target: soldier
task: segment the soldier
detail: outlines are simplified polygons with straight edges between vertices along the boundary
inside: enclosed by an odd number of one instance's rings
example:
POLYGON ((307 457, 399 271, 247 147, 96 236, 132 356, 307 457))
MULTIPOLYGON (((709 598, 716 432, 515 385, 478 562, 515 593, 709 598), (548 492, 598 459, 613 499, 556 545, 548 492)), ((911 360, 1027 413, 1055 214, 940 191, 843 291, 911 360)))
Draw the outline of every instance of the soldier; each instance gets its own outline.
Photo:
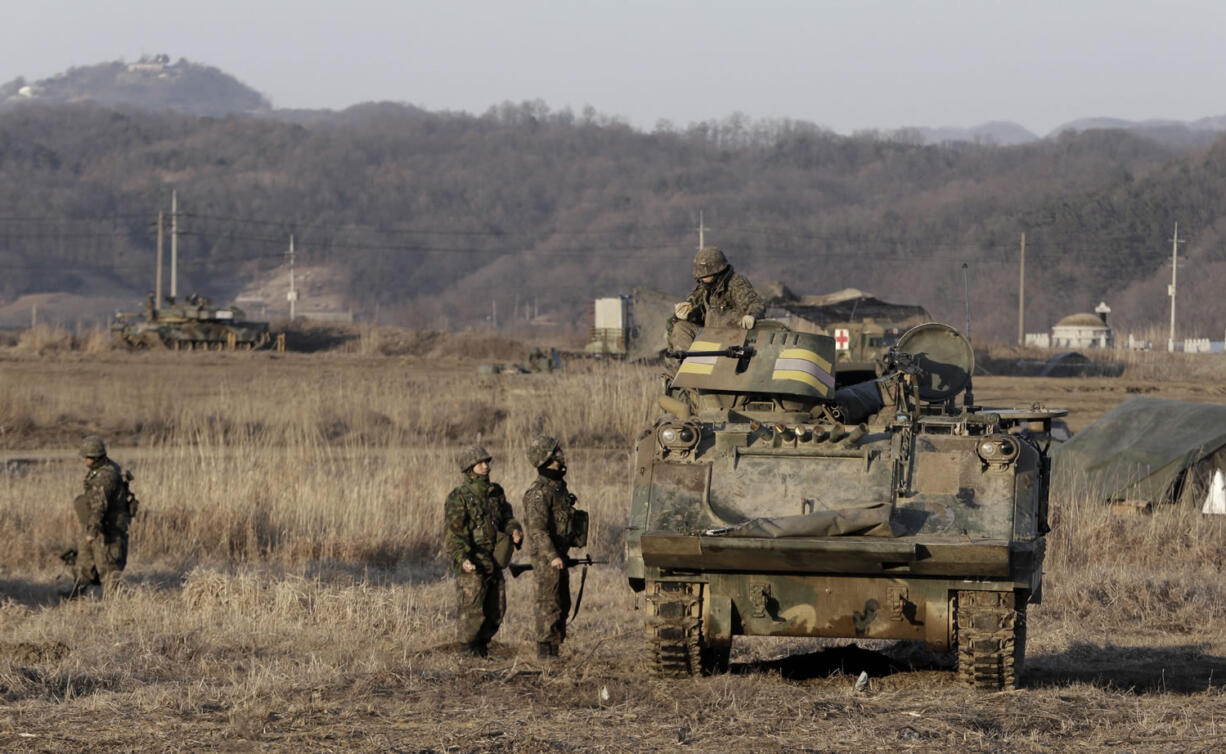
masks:
POLYGON ((462 649, 475 656, 487 657, 489 641, 498 630, 505 612, 505 584, 502 571, 510 560, 512 546, 519 547, 524 535, 500 486, 489 479, 492 457, 483 447, 474 445, 461 452, 457 461, 465 481, 450 492, 445 501, 445 534, 444 551, 456 576, 457 592, 457 637, 462 649))
POLYGON ((667 323, 668 350, 677 351, 688 349, 700 327, 741 327, 750 330, 765 311, 764 303, 747 278, 735 273, 721 250, 715 247, 703 247, 696 255, 694 262, 694 275, 697 285, 687 299, 674 305, 674 314, 667 323))
POLYGON ((538 471, 538 477, 524 494, 524 514, 526 519, 528 548, 536 583, 536 627, 538 658, 558 657, 561 642, 565 639, 567 614, 571 604, 567 565, 568 551, 572 544, 572 535, 576 498, 569 492, 564 478, 567 469, 563 449, 555 438, 543 434, 536 437, 527 450, 527 458, 538 471))
POLYGON ((92 585, 101 585, 104 596, 112 592, 118 582, 119 576, 126 566, 129 522, 133 514, 127 482, 130 478, 116 463, 108 458, 104 442, 100 436, 92 435, 83 439, 80 453, 88 469, 84 479, 84 492, 73 501, 74 510, 82 527, 78 543, 74 586, 66 596, 71 599, 80 596, 92 585))

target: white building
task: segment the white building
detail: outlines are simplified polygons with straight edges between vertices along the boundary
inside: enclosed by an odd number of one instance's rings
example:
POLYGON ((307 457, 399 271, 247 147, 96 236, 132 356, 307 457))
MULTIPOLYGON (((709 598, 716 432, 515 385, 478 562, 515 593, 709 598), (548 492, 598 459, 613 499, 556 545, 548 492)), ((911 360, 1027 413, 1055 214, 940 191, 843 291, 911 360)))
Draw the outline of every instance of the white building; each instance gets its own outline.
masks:
POLYGON ((1107 315, 1112 310, 1102 301, 1093 313, 1080 313, 1066 316, 1053 326, 1051 343, 1053 348, 1081 349, 1092 348, 1112 348, 1114 344, 1113 333, 1107 322, 1107 315))

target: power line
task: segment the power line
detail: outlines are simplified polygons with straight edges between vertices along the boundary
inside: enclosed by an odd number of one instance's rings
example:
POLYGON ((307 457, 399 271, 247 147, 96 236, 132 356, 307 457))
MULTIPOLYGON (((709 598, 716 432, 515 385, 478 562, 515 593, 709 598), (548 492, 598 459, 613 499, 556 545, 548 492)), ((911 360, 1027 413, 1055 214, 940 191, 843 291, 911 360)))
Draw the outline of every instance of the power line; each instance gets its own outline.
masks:
MULTIPOLYGON (((298 232, 305 248, 318 250, 328 255, 339 251, 405 254, 525 255, 533 257, 625 258, 635 256, 668 257, 689 255, 682 238, 692 230, 681 231, 672 225, 636 226, 632 231, 547 229, 536 231, 467 230, 418 228, 394 228, 357 224, 310 223, 307 227, 340 229, 341 234, 311 238, 311 234, 298 232), (343 239, 347 235, 429 235, 492 239, 500 242, 488 245, 448 245, 413 243, 385 243, 343 239), (660 231, 679 231, 657 239, 648 238, 629 244, 549 245, 551 237, 561 235, 615 238, 660 231), (507 243, 520 236, 535 239, 535 243, 507 243)), ((749 236, 762 236, 777 245, 770 251, 785 260, 807 255, 819 259, 856 259, 887 262, 914 260, 933 261, 958 261, 999 253, 1002 261, 1012 260, 1013 243, 968 243, 949 245, 884 236, 861 236, 755 224, 738 227, 726 236, 734 244, 749 236), (804 248, 815 242, 836 248, 804 248)), ((68 218, 6 216, 0 220, 12 224, 26 223, 36 227, 0 232, 0 243, 39 241, 133 241, 140 236, 139 230, 118 225, 119 220, 146 219, 146 214, 117 214, 68 218), (115 227, 105 231, 63 230, 65 224, 108 223, 115 227)), ((180 217, 204 222, 175 235, 195 237, 203 242, 282 246, 288 234, 267 235, 243 231, 240 226, 297 228, 293 222, 200 213, 179 213, 180 217), (231 227, 209 227, 208 223, 225 223, 231 227)), ((1061 256, 1070 251, 1100 248, 1103 241, 1123 240, 1143 247, 1146 238, 1135 233, 1099 235, 1095 240, 1030 237, 1028 252, 1039 263, 1050 253, 1061 256)), ((194 268, 232 262, 246 262, 277 258, 282 255, 252 253, 225 257, 209 255, 189 263, 194 268)), ((33 271, 55 271, 61 268, 35 264, 5 264, 6 268, 33 271)), ((114 269, 137 269, 143 264, 117 262, 93 266, 114 269)))

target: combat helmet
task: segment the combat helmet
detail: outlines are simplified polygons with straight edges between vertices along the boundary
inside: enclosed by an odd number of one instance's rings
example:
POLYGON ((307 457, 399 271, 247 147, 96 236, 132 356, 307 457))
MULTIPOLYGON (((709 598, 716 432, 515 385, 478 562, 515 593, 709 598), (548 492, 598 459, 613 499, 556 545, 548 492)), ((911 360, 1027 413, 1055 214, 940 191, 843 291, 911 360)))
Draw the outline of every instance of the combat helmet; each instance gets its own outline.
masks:
POLYGON ((729 264, 721 249, 711 246, 707 246, 698 251, 694 260, 694 276, 696 280, 709 275, 717 275, 728 268, 729 264))
POLYGON ((485 448, 479 445, 473 445, 465 448, 460 451, 457 457, 457 462, 462 472, 466 472, 480 462, 492 460, 492 456, 485 448))
POLYGON ((85 458, 101 458, 106 456, 106 448, 103 440, 100 436, 94 435, 90 435, 83 439, 80 450, 80 455, 85 458))
POLYGON ((539 468, 549 463, 555 452, 559 448, 560 444, 556 438, 543 434, 539 434, 533 440, 527 450, 527 457, 533 467, 539 468))

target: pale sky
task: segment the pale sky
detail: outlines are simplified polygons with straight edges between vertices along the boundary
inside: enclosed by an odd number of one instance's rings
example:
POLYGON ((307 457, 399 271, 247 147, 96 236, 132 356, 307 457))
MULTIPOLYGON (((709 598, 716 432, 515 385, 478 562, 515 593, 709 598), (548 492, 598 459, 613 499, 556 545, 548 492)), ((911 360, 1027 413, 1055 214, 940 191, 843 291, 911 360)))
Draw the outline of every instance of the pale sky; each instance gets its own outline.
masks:
POLYGON ((591 107, 647 130, 664 118, 678 127, 739 112, 754 118, 789 118, 814 122, 842 133, 871 128, 971 126, 992 120, 1014 121, 1041 136, 1063 123, 1083 117, 1190 120, 1226 114, 1226 3, 1222 0, 1041 0, 1002 2, 995 0, 807 0, 617 0, 435 0, 428 2, 285 0, 222 0, 159 2, 148 0, 8 0, 0 20, 0 80, 45 78, 71 67, 162 52, 219 68, 268 96, 276 107, 334 108, 377 99, 410 103, 431 110, 460 110, 478 114, 503 101, 543 100, 553 109, 591 107))

